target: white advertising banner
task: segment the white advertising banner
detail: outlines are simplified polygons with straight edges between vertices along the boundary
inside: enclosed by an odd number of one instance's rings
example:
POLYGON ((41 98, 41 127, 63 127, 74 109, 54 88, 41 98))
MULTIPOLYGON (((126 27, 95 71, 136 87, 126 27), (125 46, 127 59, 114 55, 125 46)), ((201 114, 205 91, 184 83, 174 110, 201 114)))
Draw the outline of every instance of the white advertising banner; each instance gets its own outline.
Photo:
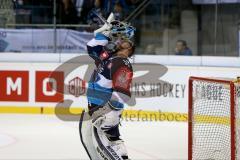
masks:
MULTIPOLYGON (((0 52, 37 52, 50 53, 54 52, 54 30, 52 29, 0 29, 0 52)), ((86 43, 93 37, 92 33, 73 31, 75 30, 63 29, 57 29, 56 32, 56 37, 57 41, 56 46, 56 51, 59 53, 78 53, 82 52, 86 50, 86 43)))
MULTIPOLYGON (((48 106, 55 107, 59 101, 60 102, 67 100, 71 101, 71 107, 87 107, 87 100, 85 95, 87 84, 86 74, 89 74, 91 65, 84 64, 80 66, 68 73, 64 73, 64 71, 56 70, 62 63, 2 63, 0 66, 0 86, 1 90, 0 95, 0 106, 22 106, 26 107, 31 106, 41 107, 48 106)), ((128 109, 158 111, 168 112, 187 113, 188 109, 187 107, 188 97, 188 80, 190 76, 217 77, 221 77, 236 78, 240 72, 240 68, 207 67, 199 67, 169 66, 165 66, 167 69, 165 73, 161 75, 154 73, 158 78, 160 80, 164 81, 164 83, 154 82, 149 85, 144 80, 135 82, 132 85, 132 95, 136 97, 136 103, 127 107, 128 109), (166 92, 165 89, 165 82, 171 85, 170 91, 166 92)), ((134 78, 144 75, 152 71, 144 64, 136 64, 138 68, 146 68, 143 70, 134 71, 134 78)), ((66 68, 72 68, 73 65, 80 65, 76 64, 70 63, 65 65, 66 68)))

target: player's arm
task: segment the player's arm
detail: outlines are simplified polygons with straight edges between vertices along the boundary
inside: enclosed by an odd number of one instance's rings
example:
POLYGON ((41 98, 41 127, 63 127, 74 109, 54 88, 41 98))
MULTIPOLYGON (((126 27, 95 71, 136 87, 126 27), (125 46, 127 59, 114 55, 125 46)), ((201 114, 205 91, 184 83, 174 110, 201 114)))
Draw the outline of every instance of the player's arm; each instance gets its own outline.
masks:
POLYGON ((112 24, 111 26, 110 22, 115 19, 114 18, 113 14, 110 14, 106 23, 100 28, 94 31, 94 38, 87 43, 87 48, 89 56, 93 58, 95 60, 100 60, 100 56, 102 52, 103 48, 108 42, 110 39, 110 33, 112 28, 112 24))
POLYGON ((108 43, 109 39, 108 37, 101 33, 97 33, 94 38, 87 43, 87 49, 89 56, 95 60, 99 60, 100 55, 103 49, 103 45, 104 46, 108 43))

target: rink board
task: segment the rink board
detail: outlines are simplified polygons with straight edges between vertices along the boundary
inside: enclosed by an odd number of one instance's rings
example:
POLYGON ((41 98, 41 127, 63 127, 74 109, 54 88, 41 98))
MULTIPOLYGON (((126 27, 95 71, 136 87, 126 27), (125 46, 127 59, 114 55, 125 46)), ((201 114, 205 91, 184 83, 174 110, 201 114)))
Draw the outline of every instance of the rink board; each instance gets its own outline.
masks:
MULTIPOLYGON (((2 90, 0 94, 0 112, 5 113, 26 113, 49 114, 54 114, 54 109, 58 103, 68 99, 73 103, 68 107, 74 110, 73 112, 77 113, 87 106, 87 100, 85 95, 76 95, 76 91, 71 93, 68 87, 59 87, 64 84, 69 85, 77 77, 84 80, 89 64, 84 64, 73 70, 66 76, 65 71, 56 70, 62 63, 15 63, 11 63, 3 62, 0 67, 0 83, 2 90), (65 94, 59 94, 51 89, 50 85, 54 85, 61 89, 65 94), (49 75, 54 72, 58 73, 52 77, 53 81, 49 80, 49 75)), ((188 109, 187 105, 188 99, 187 95, 188 89, 188 78, 191 76, 216 77, 221 77, 236 78, 240 72, 240 68, 234 67, 210 67, 188 66, 166 66, 167 70, 159 79, 167 83, 173 84, 171 92, 159 96, 157 92, 151 97, 146 97, 137 95, 138 93, 137 89, 151 93, 151 87, 144 85, 139 81, 138 87, 133 89, 132 94, 136 94, 136 104, 127 106, 126 107, 126 113, 131 115, 134 117, 144 116, 144 114, 154 114, 160 119, 161 114, 169 114, 173 115, 180 114, 180 121, 186 121, 188 116, 186 116, 188 109)), ((144 76, 148 71, 146 66, 144 63, 145 70, 134 72, 134 77, 144 76)), ((76 65, 80 65, 77 63, 64 64, 66 68, 76 65)), ((158 86, 157 81, 154 85, 158 86)), ((87 87, 87 81, 86 83, 85 90, 87 87)))

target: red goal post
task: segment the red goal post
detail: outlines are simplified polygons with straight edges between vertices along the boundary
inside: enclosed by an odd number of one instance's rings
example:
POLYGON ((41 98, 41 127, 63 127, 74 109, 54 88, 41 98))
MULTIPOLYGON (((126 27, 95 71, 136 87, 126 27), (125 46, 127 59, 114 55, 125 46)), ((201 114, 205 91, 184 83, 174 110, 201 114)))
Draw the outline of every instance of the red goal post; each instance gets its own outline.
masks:
POLYGON ((194 77, 190 77, 189 79, 188 106, 189 104, 188 117, 188 160, 217 159, 222 159, 235 160, 240 159, 240 133, 237 133, 237 129, 240 129, 239 124, 236 120, 236 118, 239 122, 240 114, 240 105, 239 98, 240 94, 239 83, 239 78, 236 80, 230 79, 212 78, 194 77))

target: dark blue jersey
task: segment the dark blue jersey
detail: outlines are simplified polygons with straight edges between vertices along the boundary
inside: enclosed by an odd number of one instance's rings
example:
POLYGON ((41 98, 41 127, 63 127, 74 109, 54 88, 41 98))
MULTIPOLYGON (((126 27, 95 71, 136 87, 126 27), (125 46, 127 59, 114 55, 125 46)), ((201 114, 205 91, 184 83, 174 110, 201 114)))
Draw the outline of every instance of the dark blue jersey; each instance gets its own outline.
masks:
POLYGON ((104 36, 98 34, 95 38, 88 43, 88 52, 90 56, 94 59, 97 64, 97 67, 91 79, 88 84, 87 97, 90 105, 93 104, 99 106, 103 106, 108 103, 117 109, 121 109, 124 107, 124 103, 131 97, 130 91, 130 87, 132 80, 133 73, 131 64, 128 59, 116 56, 110 57, 107 53, 103 51, 103 46, 107 44, 108 42, 107 38, 104 39, 104 36), (103 55, 106 54, 107 56, 103 55))

